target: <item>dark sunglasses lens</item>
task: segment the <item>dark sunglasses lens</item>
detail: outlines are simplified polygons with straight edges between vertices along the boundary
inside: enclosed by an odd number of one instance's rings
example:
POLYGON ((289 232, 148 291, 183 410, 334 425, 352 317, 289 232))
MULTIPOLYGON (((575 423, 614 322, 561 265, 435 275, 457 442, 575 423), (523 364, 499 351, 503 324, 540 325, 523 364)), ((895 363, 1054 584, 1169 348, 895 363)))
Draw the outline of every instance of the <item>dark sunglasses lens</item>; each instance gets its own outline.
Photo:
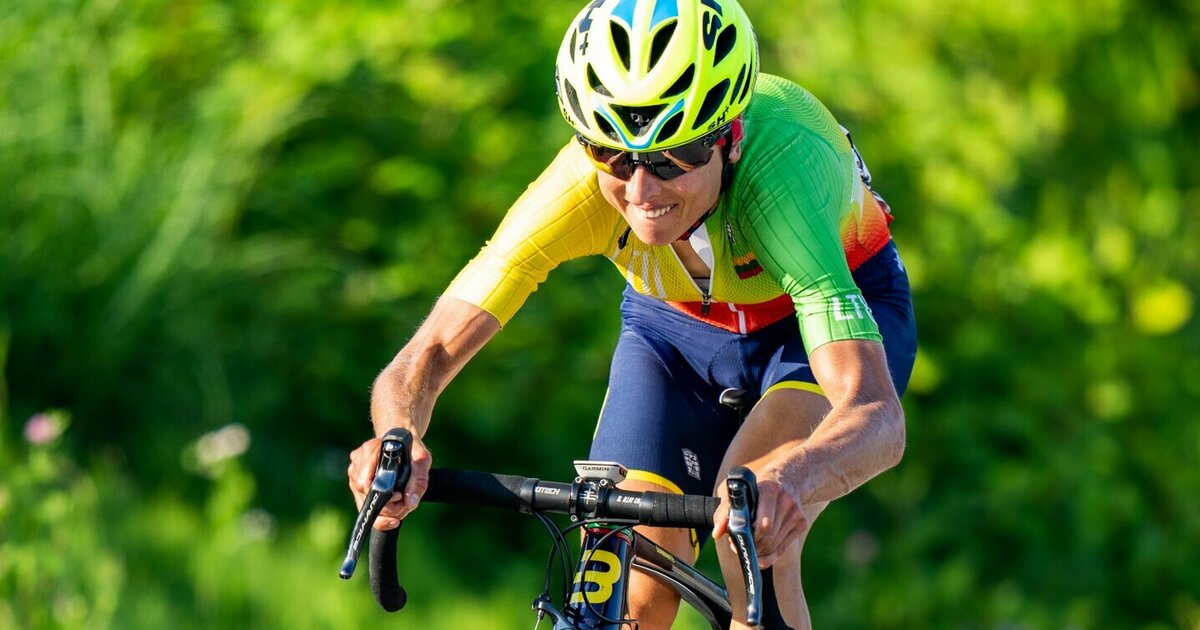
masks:
POLYGON ((704 139, 700 139, 684 145, 670 149, 665 151, 672 159, 690 166, 697 167, 705 164, 711 159, 713 152, 712 146, 704 139))
POLYGON ((658 178, 665 180, 676 178, 690 171, 685 165, 692 168, 704 165, 711 159, 713 152, 712 143, 704 138, 666 151, 636 154, 581 141, 589 157, 597 168, 621 180, 630 180, 637 165, 645 167, 658 178))
POLYGON ((628 153, 619 150, 588 143, 584 145, 586 152, 597 168, 620 179, 629 179, 632 175, 633 168, 628 153))
POLYGON ((669 180, 680 176, 688 172, 674 162, 668 159, 661 162, 646 163, 646 165, 654 175, 664 180, 669 180))

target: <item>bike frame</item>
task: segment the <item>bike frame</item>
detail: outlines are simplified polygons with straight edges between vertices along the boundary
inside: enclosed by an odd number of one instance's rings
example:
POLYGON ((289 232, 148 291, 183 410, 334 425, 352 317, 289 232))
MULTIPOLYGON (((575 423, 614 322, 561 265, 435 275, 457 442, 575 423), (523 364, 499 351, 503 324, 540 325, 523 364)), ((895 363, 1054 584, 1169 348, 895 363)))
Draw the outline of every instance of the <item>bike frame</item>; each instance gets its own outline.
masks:
POLYGON ((714 630, 728 628, 731 622, 731 609, 725 589, 663 548, 633 531, 631 527, 596 524, 585 527, 580 561, 570 591, 570 595, 564 611, 560 613, 544 600, 535 603, 535 608, 554 618, 554 630, 625 630, 632 622, 626 620, 627 609, 626 600, 630 569, 635 568, 655 577, 675 590, 686 603, 698 611, 709 623, 714 630))

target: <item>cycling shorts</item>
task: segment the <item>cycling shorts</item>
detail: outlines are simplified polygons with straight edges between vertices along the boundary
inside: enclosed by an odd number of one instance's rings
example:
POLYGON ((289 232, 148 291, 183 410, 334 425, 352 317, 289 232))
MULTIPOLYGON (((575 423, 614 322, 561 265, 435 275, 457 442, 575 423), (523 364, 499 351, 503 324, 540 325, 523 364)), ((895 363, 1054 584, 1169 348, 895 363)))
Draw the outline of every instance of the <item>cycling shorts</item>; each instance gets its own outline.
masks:
MULTIPOLYGON (((748 334, 738 334, 699 321, 659 301, 626 288, 622 305, 622 329, 612 361, 608 391, 590 451, 590 459, 618 461, 630 469, 629 478, 653 482, 679 493, 711 495, 724 454, 740 425, 735 411, 718 403, 720 393, 727 388, 738 388, 760 397, 775 388, 796 388, 821 393, 812 372, 795 317, 788 317, 748 334)), ((882 336, 890 372, 898 394, 905 392, 916 354, 916 332, 907 275, 894 244, 890 243, 856 269, 852 275, 871 309, 882 336)))

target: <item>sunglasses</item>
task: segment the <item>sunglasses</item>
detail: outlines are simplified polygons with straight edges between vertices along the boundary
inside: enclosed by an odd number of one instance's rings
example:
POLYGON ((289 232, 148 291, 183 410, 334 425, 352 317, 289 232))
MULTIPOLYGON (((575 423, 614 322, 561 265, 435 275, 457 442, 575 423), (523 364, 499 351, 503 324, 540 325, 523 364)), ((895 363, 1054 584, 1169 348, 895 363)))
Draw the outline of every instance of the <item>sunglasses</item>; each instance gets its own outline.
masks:
POLYGON ((670 180, 706 164, 711 160, 715 146, 721 145, 725 134, 729 132, 731 126, 727 125, 714 132, 691 142, 665 150, 648 152, 630 152, 594 144, 579 134, 575 136, 596 168, 623 181, 631 179, 637 167, 642 166, 655 176, 663 180, 670 180))

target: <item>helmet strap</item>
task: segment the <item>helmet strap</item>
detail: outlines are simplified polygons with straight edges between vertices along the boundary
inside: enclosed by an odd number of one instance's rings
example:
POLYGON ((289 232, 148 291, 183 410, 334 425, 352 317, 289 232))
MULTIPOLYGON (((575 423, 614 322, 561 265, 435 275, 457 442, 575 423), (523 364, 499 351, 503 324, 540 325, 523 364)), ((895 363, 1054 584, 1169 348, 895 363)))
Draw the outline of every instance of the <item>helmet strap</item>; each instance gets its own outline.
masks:
POLYGON ((726 159, 722 167, 721 182, 721 187, 720 192, 723 193, 728 189, 732 182, 734 164, 727 159, 726 159))
POLYGON ((726 152, 722 169, 721 180, 721 187, 720 192, 723 193, 731 186, 734 173, 734 163, 729 160, 729 154, 737 143, 741 142, 744 136, 742 121, 740 115, 732 123, 729 130, 721 140, 720 144, 724 145, 726 152))

